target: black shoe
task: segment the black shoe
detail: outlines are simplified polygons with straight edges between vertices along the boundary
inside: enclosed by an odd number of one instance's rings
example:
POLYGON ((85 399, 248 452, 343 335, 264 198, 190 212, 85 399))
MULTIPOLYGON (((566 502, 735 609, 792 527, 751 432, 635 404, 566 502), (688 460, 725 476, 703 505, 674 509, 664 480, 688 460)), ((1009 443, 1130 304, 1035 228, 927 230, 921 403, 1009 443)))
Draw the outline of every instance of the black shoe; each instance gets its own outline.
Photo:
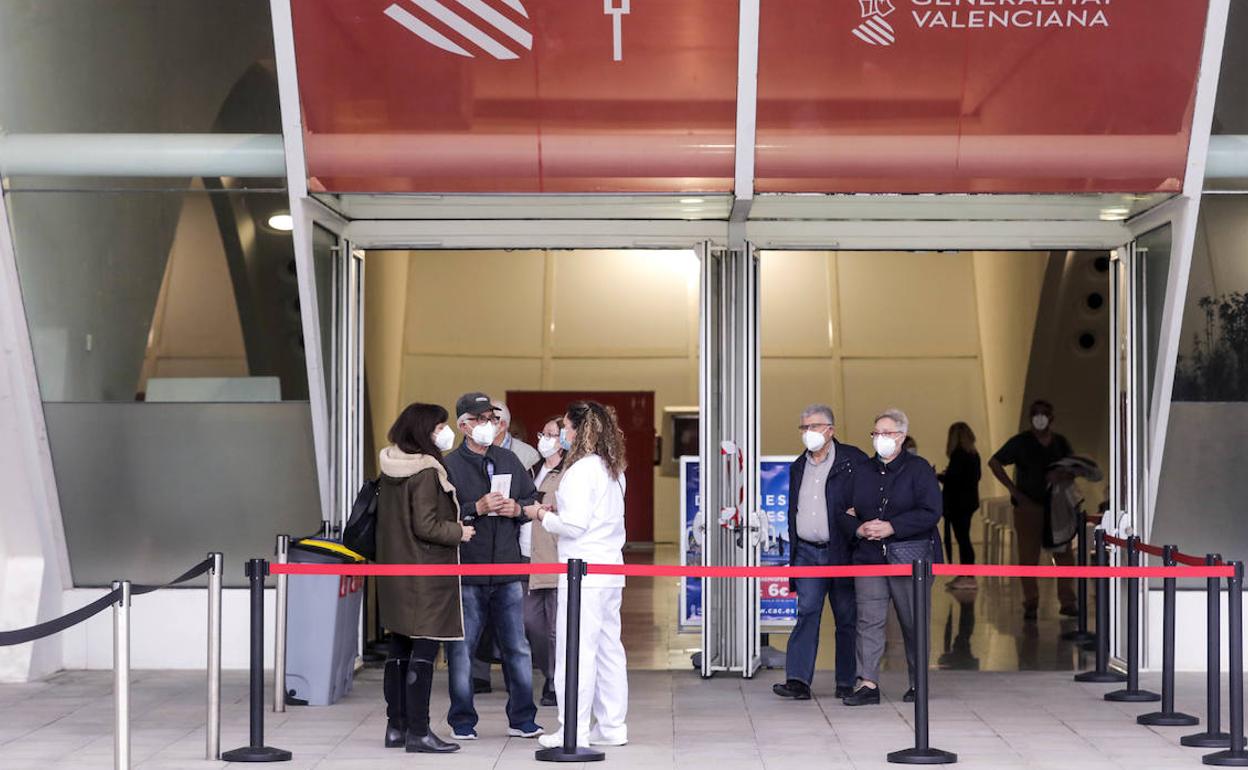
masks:
POLYGON ((839 699, 843 699, 852 695, 854 691, 853 687, 850 685, 837 685, 835 692, 835 697, 839 699))
POLYGON ((780 697, 796 700, 811 700, 811 689, 805 684, 797 680, 788 680, 783 684, 777 684, 773 685, 773 692, 780 697))
POLYGON ((461 748, 459 744, 444 741, 437 737, 432 731, 428 730, 422 735, 418 735, 411 731, 406 734, 405 751, 409 753, 448 753, 457 751, 461 748))
POLYGON ((1026 606, 1023 615, 1024 620, 1029 621, 1036 620, 1038 616, 1038 611, 1037 607, 1031 606, 1026 606))
POLYGON ((540 697, 540 705, 544 707, 553 707, 558 705, 557 697, 553 688, 549 686, 544 688, 540 697))
POLYGON ((478 679, 473 678, 473 694, 487 694, 492 692, 492 686, 490 680, 478 679))
POLYGON ((907 690, 903 696, 903 702, 908 703, 914 703, 916 699, 916 693, 915 688, 912 687, 907 690))
POLYGON ((842 703, 847 706, 876 705, 880 704, 880 692, 878 687, 874 688, 863 686, 857 689, 850 695, 842 700, 842 703))
POLYGON ((404 726, 397 726, 392 724, 388 724, 385 736, 384 743, 385 748, 396 748, 405 746, 406 742, 406 730, 404 726))
POLYGON ((1078 617, 1078 610, 1077 605, 1067 605, 1061 607, 1059 612, 1061 616, 1072 617, 1078 617))

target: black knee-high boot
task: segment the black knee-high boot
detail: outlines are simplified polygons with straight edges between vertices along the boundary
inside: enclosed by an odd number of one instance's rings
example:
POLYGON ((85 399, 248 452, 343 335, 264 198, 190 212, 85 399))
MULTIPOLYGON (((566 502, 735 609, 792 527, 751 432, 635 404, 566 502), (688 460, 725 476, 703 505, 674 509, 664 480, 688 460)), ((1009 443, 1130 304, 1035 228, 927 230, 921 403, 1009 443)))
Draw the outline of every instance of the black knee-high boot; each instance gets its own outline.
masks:
POLYGON ((387 727, 384 746, 388 748, 403 747, 406 741, 406 681, 409 663, 407 659, 392 659, 385 662, 383 681, 383 691, 387 706, 387 727))
POLYGON ((428 652, 414 650, 408 666, 405 683, 407 728, 405 750, 412 753, 444 753, 456 751, 461 747, 457 744, 443 741, 434 734, 430 728, 429 714, 434 664, 433 660, 437 649, 435 643, 432 654, 422 654, 428 652))

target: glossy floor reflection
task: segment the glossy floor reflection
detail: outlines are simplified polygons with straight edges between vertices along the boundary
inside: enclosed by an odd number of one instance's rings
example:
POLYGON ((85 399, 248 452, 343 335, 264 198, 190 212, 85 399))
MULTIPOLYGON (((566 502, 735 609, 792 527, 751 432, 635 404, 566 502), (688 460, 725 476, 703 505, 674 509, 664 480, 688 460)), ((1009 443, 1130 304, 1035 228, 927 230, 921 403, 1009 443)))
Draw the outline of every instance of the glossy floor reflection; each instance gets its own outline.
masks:
MULTIPOLYGON (((951 591, 946 588, 951 578, 937 577, 933 593, 931 666, 951 670, 1016 671, 1067 671, 1091 667, 1092 655, 1060 637, 1077 626, 1074 620, 1059 615, 1054 581, 1040 581, 1041 595, 1039 619, 1024 621, 1019 581, 1002 578, 980 578, 977 589, 951 591)), ((623 627, 630 668, 643 670, 691 668, 690 655, 700 648, 700 636, 696 633, 678 634, 679 580, 671 578, 629 578, 624 594, 623 627)), ((904 650, 896 618, 890 615, 884 670, 904 671, 904 650)), ((662 545, 652 549, 630 549, 626 559, 631 563, 679 563, 676 546, 662 545)), ((817 668, 829 671, 834 664, 834 620, 825 606, 817 668)), ((774 633, 767 639, 772 646, 783 651, 788 634, 774 633)))

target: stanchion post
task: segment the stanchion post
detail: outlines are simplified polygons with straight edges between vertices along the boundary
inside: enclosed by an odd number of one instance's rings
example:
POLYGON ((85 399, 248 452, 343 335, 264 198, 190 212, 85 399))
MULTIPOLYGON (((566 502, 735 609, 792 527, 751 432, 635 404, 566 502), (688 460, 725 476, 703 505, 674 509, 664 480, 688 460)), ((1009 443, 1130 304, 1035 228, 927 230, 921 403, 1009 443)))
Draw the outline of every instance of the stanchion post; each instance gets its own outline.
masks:
MULTIPOLYGON (((1154 702, 1160 700, 1160 694, 1140 689, 1139 684, 1139 670, 1140 580, 1136 577, 1126 578, 1128 595, 1127 600, 1127 661, 1128 667, 1126 688, 1105 694, 1105 700, 1119 702, 1154 702)), ((1133 535, 1127 539, 1128 566, 1135 567, 1139 566, 1138 537, 1133 535)))
MULTIPOLYGON (((1220 633, 1221 629, 1221 580, 1216 577, 1209 577, 1206 584, 1207 616, 1206 701, 1206 728, 1204 732, 1183 736, 1180 741, 1183 746, 1202 748, 1226 748, 1230 746, 1230 734, 1221 731, 1220 633)), ((1212 567, 1221 563, 1221 556, 1217 554, 1206 554, 1205 565, 1212 567)))
MULTIPOLYGON (((1090 633, 1088 627, 1087 577, 1079 576, 1077 580, 1077 618, 1078 622, 1076 630, 1062 634, 1062 639, 1080 644, 1091 642, 1096 639, 1096 634, 1090 633)), ((1086 537, 1087 519, 1081 511, 1078 515, 1078 527, 1076 535, 1077 564, 1080 568, 1088 566, 1086 537)))
POLYGON ((221 678, 221 668, 223 553, 215 552, 207 555, 213 562, 208 574, 207 659, 207 710, 205 758, 210 761, 220 759, 220 728, 221 706, 220 694, 221 678))
POLYGON ((251 612, 250 617, 250 745, 223 753, 222 760, 229 762, 265 762, 288 761, 293 757, 290 751, 264 746, 264 702, 263 640, 264 632, 264 581, 269 572, 268 562, 263 559, 250 559, 246 567, 246 574, 249 579, 251 612))
MULTIPOLYGON (((1163 580, 1164 591, 1163 608, 1163 649, 1162 706, 1160 711, 1138 716, 1136 723, 1153 726, 1190 726, 1199 724, 1199 718, 1175 710, 1175 679, 1176 607, 1177 579, 1168 574, 1163 580)), ((1175 556, 1179 549, 1174 545, 1164 545, 1163 550, 1163 564, 1167 567, 1177 567, 1175 556)))
MULTIPOLYGON (((1094 670, 1080 673, 1074 676, 1075 681, 1089 683, 1116 683, 1125 681, 1126 677, 1120 673, 1109 669, 1109 631, 1110 619, 1109 596, 1109 577, 1097 577, 1095 583, 1096 629, 1095 640, 1096 644, 1095 653, 1096 661, 1094 670)), ((1096 567, 1108 567, 1108 553, 1105 541, 1105 531, 1099 527, 1094 531, 1094 544, 1096 567)))
POLYGON ((914 719, 915 747, 889 753, 886 758, 890 763, 905 764, 949 764, 957 762, 957 754, 931 747, 929 741, 929 711, 928 662, 930 655, 930 591, 932 574, 930 561, 915 561, 911 566, 912 589, 913 593, 915 678, 915 714, 914 719))
POLYGON ((114 706, 114 769, 119 770, 129 770, 131 765, 130 700, 130 623, 131 581, 118 581, 113 583, 113 591, 120 590, 121 594, 113 608, 114 706))
POLYGON ((1248 767, 1248 751, 1244 747, 1244 710, 1243 687, 1244 679, 1243 656, 1243 625, 1242 602, 1244 567, 1242 560, 1229 563, 1234 569, 1234 575, 1228 578, 1229 672, 1229 691, 1230 747, 1222 751, 1207 755, 1202 758, 1204 765, 1248 767))
MULTIPOLYGON (((287 635, 288 575, 283 573, 276 576, 275 608, 274 659, 273 697, 273 712, 278 713, 286 711, 286 669, 287 635)), ((290 536, 282 534, 277 536, 276 545, 276 563, 285 565, 289 560, 289 552, 290 536)))
POLYGON ((605 753, 588 747, 577 747, 578 721, 579 664, 581 605, 583 577, 587 574, 585 561, 571 558, 567 563, 567 601, 565 667, 565 684, 562 702, 563 726, 563 746, 536 750, 535 758, 539 761, 560 762, 583 762, 600 761, 605 758, 605 753))

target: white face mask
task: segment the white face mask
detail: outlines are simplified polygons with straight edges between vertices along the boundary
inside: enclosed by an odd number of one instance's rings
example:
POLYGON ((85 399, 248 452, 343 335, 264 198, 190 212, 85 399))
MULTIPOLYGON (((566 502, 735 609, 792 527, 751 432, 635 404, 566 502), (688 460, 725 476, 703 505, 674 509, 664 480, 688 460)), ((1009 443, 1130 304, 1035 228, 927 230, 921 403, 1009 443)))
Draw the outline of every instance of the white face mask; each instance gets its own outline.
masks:
POLYGON ((803 431, 802 438, 804 446, 811 452, 818 452, 826 445, 827 441, 826 437, 820 432, 811 430, 803 431))
POLYGON ((880 435, 873 438, 873 446, 878 455, 883 458, 890 458, 896 453, 897 447, 897 440, 891 436, 880 435))
POLYGON ((539 439, 537 448, 542 458, 548 459, 559 451, 560 447, 558 438, 542 434, 539 439))
POLYGON ((450 450, 454 445, 455 435, 452 429, 447 425, 443 425, 443 427, 433 435, 434 444, 439 451, 445 452, 450 450))
POLYGON ((492 445, 497 435, 497 426, 492 423, 480 423, 473 428, 471 434, 473 441, 482 446, 488 447, 492 445))
POLYGON ((1047 429, 1050 423, 1050 419, 1047 415, 1041 414, 1032 415, 1031 422, 1035 430, 1042 432, 1047 429))

